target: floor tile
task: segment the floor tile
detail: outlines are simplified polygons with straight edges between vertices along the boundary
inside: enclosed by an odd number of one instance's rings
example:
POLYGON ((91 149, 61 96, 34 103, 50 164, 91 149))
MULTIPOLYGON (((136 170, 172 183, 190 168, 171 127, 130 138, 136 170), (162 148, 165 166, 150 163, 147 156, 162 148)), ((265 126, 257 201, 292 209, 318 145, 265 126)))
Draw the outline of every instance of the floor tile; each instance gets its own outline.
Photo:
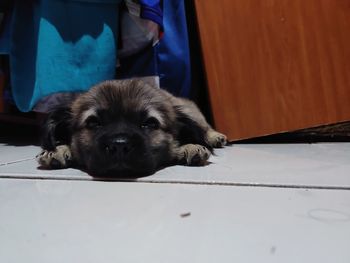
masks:
MULTIPOLYGON (((350 188, 350 164, 349 160, 350 152, 350 143, 321 143, 317 144, 240 144, 217 150, 216 155, 211 157, 210 164, 204 167, 193 167, 175 166, 164 169, 151 176, 138 179, 139 181, 166 182, 199 183, 265 185, 284 185, 294 187, 319 187, 350 188)), ((50 171, 37 169, 37 165, 35 160, 30 160, 12 164, 0 166, 0 177, 52 178, 63 179, 91 180, 91 177, 84 173, 74 169, 67 169, 50 171)), ((30 150, 33 157, 39 149, 34 147, 25 150, 26 156, 30 156, 30 150)), ((19 155, 24 155, 19 148, 19 155)))
POLYGON ((26 160, 33 159, 38 152, 39 152, 40 148, 36 146, 26 145, 28 146, 18 146, 8 145, 1 143, 0 144, 0 166, 3 165, 20 161, 26 160))
POLYGON ((188 167, 185 170, 180 167, 174 167, 163 170, 153 176, 153 179, 166 180, 186 181, 190 180, 197 181, 204 181, 220 183, 228 183, 233 182, 245 184, 265 184, 305 186, 329 186, 350 187, 350 164, 349 160, 350 154, 350 143, 325 143, 323 144, 277 144, 237 145, 216 151, 217 155, 209 159, 212 163, 205 167, 188 167))
POLYGON ((205 185, 161 184, 109 182, 41 180, 0 179, 0 261, 13 263, 26 262, 64 263, 77 262, 146 262, 159 263, 254 262, 321 262, 350 263, 350 190, 287 189, 205 185))

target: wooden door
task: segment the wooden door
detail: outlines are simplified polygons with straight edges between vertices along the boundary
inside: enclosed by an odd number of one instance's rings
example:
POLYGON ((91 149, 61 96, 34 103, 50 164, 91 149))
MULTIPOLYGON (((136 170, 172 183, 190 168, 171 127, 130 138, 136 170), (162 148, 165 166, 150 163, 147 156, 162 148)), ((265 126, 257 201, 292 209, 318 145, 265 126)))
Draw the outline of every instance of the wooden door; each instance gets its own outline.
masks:
POLYGON ((215 1, 195 0, 197 17, 213 115, 216 128, 227 134, 231 140, 247 138, 350 120, 350 0, 219 0, 215 1))

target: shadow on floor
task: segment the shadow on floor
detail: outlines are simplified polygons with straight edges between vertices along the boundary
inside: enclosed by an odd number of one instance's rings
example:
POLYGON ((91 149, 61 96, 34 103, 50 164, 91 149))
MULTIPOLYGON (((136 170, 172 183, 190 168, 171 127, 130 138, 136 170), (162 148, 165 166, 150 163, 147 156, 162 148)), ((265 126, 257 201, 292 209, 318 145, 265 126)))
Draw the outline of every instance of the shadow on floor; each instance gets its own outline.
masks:
POLYGON ((35 145, 38 146, 40 145, 40 131, 39 126, 35 125, 25 124, 21 124, 4 122, 0 122, 0 143, 8 145, 19 146, 35 145))

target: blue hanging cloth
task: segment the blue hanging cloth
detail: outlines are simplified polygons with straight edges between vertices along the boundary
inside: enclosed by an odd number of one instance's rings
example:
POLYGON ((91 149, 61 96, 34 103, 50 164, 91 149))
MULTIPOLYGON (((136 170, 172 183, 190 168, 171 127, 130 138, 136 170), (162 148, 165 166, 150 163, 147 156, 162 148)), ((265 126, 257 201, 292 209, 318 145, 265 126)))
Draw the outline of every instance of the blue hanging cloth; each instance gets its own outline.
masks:
POLYGON ((119 0, 57 0, 23 1, 19 0, 15 2, 12 18, 10 48, 11 84, 14 99, 18 108, 25 112, 31 110, 38 100, 48 95, 58 92, 77 92, 84 91, 93 85, 101 81, 114 78, 117 52, 118 18, 119 0))
POLYGON ((184 0, 163 1, 164 13, 164 18, 163 22, 164 32, 164 36, 156 47, 158 69, 158 73, 160 77, 160 85, 176 95, 189 98, 191 85, 191 78, 190 59, 188 35, 185 11, 184 0))
POLYGON ((141 7, 140 13, 140 17, 144 19, 152 20, 153 21, 162 27, 163 27, 163 17, 162 4, 160 0, 139 0, 139 3, 141 7))
POLYGON ((188 35, 185 11, 184 0, 159 1, 155 0, 140 0, 141 10, 141 17, 149 19, 159 24, 164 32, 164 34, 155 46, 151 46, 132 56, 120 59, 120 66, 117 71, 117 78, 126 78, 138 76, 148 76, 152 75, 159 76, 160 80, 160 86, 165 89, 178 96, 189 97, 190 93, 191 79, 190 59, 188 35))

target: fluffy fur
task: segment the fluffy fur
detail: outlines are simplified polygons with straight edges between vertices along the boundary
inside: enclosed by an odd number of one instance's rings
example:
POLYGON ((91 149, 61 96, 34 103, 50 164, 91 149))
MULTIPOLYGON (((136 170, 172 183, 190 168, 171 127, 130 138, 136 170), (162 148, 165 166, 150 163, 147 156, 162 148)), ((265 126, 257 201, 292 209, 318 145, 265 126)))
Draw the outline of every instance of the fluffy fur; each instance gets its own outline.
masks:
POLYGON ((164 90, 156 88, 137 80, 114 80, 101 83, 93 87, 87 92, 80 95, 74 100, 58 108, 49 114, 44 127, 43 141, 42 145, 43 151, 37 156, 37 160, 41 167, 48 169, 54 169, 72 167, 79 167, 94 176, 110 176, 132 175, 141 176, 151 174, 163 167, 178 164, 197 166, 205 165, 214 147, 223 147, 226 143, 226 136, 212 129, 194 103, 186 99, 175 97, 164 90))

